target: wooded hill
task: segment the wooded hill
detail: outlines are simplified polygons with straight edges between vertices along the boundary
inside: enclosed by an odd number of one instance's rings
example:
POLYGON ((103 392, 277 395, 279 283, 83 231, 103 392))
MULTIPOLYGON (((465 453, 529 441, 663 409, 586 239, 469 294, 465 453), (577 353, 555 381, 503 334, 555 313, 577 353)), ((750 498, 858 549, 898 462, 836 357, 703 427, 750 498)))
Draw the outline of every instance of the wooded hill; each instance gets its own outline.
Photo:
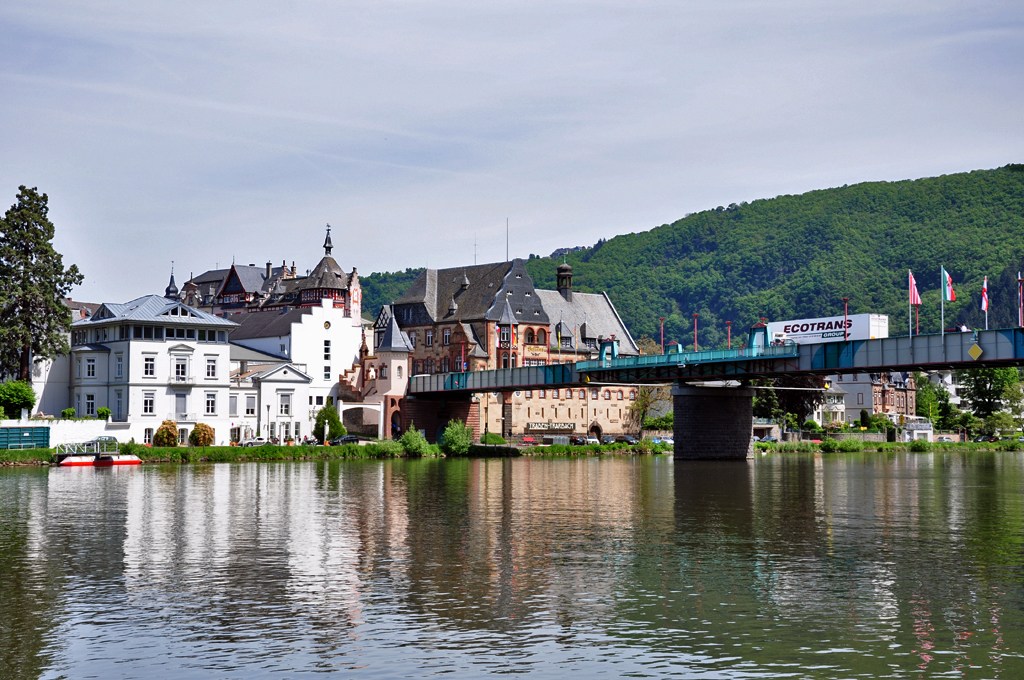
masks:
MULTIPOLYGON (((982 277, 989 276, 990 328, 1015 326, 1017 318, 1017 270, 1024 270, 1024 165, 1009 165, 1002 168, 896 182, 870 182, 737 204, 696 213, 646 232, 618 236, 566 257, 574 269, 574 287, 587 292, 607 291, 634 336, 659 337, 659 316, 666 316, 665 337, 692 346, 693 312, 699 313, 699 345, 709 348, 725 345, 725 320, 733 321, 734 335, 741 334, 761 317, 776 320, 843 314, 842 297, 850 297, 850 313, 884 313, 890 315, 890 335, 907 334, 907 269, 913 269, 921 293, 920 332, 939 332, 939 267, 944 265, 953 278, 957 301, 946 305, 946 328, 961 324, 976 328, 985 327, 980 302, 982 277)), ((420 270, 364 277, 364 310, 373 311, 402 294, 420 270)), ((558 260, 531 257, 526 264, 537 288, 554 288, 558 260)))

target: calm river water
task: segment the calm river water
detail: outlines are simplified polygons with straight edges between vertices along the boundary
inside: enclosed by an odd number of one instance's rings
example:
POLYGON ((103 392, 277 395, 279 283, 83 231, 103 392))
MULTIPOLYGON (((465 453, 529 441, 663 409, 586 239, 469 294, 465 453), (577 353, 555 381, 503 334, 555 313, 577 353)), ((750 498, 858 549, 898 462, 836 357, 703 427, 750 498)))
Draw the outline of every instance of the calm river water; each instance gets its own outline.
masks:
POLYGON ((1024 457, 1019 453, 767 456, 745 463, 675 463, 668 457, 619 458, 317 462, 158 466, 129 469, 3 469, 0 473, 0 678, 282 678, 321 675, 346 678, 463 677, 510 673, 553 678, 602 676, 731 678, 1024 677, 1024 457))

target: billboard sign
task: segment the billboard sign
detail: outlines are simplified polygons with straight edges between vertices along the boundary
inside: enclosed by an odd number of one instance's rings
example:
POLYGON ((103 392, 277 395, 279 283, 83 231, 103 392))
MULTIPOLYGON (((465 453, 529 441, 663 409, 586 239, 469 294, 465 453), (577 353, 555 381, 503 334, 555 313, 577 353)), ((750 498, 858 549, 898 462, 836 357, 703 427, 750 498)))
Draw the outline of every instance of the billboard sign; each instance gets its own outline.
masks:
POLYGON ((862 340, 888 337, 888 316, 875 314, 857 314, 848 316, 844 321, 843 315, 830 317, 774 322, 768 323, 768 332, 772 341, 783 339, 791 340, 798 344, 807 344, 840 341, 844 340, 844 322, 846 335, 849 340, 862 340))

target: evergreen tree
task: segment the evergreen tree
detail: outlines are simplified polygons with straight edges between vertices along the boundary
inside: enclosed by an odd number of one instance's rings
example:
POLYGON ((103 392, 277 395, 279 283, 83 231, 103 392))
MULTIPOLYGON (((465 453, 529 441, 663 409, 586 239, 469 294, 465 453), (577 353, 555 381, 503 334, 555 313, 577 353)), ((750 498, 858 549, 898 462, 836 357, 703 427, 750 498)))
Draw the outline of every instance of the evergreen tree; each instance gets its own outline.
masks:
POLYGON ((32 361, 55 357, 70 352, 67 336, 71 326, 71 313, 63 301, 72 287, 82 282, 83 278, 75 264, 65 269, 61 255, 51 246, 55 228, 48 218, 47 195, 20 185, 16 203, 7 211, 0 223, 0 374, 29 381, 32 361))

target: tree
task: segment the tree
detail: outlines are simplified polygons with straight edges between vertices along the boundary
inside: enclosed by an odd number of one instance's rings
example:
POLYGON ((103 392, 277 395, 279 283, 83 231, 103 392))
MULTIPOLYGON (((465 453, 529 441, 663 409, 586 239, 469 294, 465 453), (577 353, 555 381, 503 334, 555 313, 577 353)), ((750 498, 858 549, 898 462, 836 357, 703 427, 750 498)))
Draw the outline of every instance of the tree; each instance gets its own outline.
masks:
POLYGON ((321 442, 326 442, 330 440, 347 434, 347 430, 343 425, 337 411, 331 404, 318 410, 313 431, 314 437, 321 442))
POLYGON ((450 420, 446 427, 443 436, 443 450, 450 455, 464 455, 468 452, 472 442, 473 434, 472 429, 460 420, 450 420))
POLYGON ((1001 432, 1013 432, 1016 425, 1014 418, 1008 413, 1004 411, 998 411, 989 415, 984 421, 984 428, 987 434, 995 435, 1001 432))
POLYGON ((31 411, 36 402, 36 396, 32 387, 27 381, 10 381, 0 384, 0 408, 5 413, 15 418, 19 417, 22 409, 31 411))
POLYGON ((755 391, 754 404, 754 417, 777 419, 783 414, 793 414, 795 418, 786 420, 795 424, 805 421, 814 410, 823 401, 825 380, 823 376, 799 376, 751 381, 753 384, 768 387, 793 388, 799 389, 759 389, 755 391))
POLYGON ((662 386, 650 386, 644 385, 637 388, 636 397, 629 406, 627 413, 627 422, 630 427, 635 429, 638 434, 642 434, 648 414, 656 403, 666 398, 666 388, 662 386))
POLYGON ((178 443, 178 433, 177 422, 170 420, 164 420, 154 434, 153 439, 153 446, 160 447, 176 447, 178 443))
POLYGON ((1002 396, 1006 387, 1019 382, 1019 375, 1016 368, 989 368, 985 369, 962 369, 956 371, 957 380, 961 386, 960 395, 969 405, 972 412, 979 418, 984 419, 1002 409, 1002 396))
POLYGON ((192 446, 199 447, 207 447, 213 444, 215 436, 215 432, 212 427, 204 423, 197 423, 189 435, 189 441, 192 446))
POLYGON ((861 409, 859 418, 860 422, 860 427, 867 428, 871 427, 871 416, 866 409, 861 409))
POLYGON ((637 341, 637 345, 640 351, 641 355, 658 355, 662 354, 661 347, 658 342, 647 335, 641 335, 637 341))
POLYGON ((1007 411, 1017 424, 1017 428, 1024 432, 1024 382, 1017 382, 1004 388, 1002 396, 1003 403, 1005 404, 1007 411))
POLYGON ((31 362, 66 354, 70 349, 67 337, 72 323, 71 312, 63 302, 73 285, 81 284, 83 277, 75 264, 65 269, 61 255, 51 246, 55 228, 48 218, 48 196, 20 185, 17 201, 6 213, 0 223, 0 374, 17 377, 21 380, 30 380, 31 362))

